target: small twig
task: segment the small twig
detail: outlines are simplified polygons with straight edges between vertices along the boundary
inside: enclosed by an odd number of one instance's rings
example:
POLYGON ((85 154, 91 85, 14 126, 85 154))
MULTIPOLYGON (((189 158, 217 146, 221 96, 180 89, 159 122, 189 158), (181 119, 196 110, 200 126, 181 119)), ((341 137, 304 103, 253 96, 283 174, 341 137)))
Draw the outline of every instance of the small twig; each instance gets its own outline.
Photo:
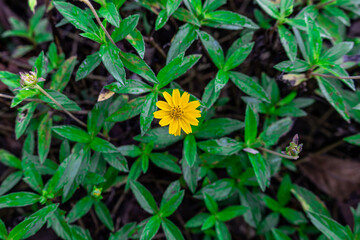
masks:
POLYGON ((144 39, 145 41, 150 43, 160 54, 165 60, 167 57, 166 53, 165 53, 161 47, 156 43, 152 37, 144 37, 144 39))
POLYGON ((294 160, 296 160, 300 157, 296 156, 290 156, 276 152, 262 147, 258 147, 258 149, 263 150, 261 151, 267 152, 274 155, 289 159, 294 160))
POLYGON ((313 73, 310 75, 317 76, 330 78, 339 79, 360 79, 360 76, 336 76, 324 74, 317 73, 313 73))

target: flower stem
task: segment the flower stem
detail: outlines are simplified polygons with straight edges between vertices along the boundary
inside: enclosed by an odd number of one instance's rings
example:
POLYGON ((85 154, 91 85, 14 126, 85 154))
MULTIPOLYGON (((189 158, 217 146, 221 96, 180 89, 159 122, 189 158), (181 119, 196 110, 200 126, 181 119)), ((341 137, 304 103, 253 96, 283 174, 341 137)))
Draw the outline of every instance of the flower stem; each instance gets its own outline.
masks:
POLYGON ((37 86, 36 84, 35 89, 37 89, 51 100, 68 115, 78 123, 84 127, 85 127, 86 129, 87 125, 76 117, 70 112, 67 110, 49 94, 41 87, 38 84, 37 86))
POLYGON ((94 15, 96 20, 105 33, 107 37, 108 37, 112 44, 116 45, 111 36, 103 25, 95 9, 89 0, 78 0, 86 4, 90 9, 94 15))
POLYGON ((298 156, 291 156, 283 154, 267 149, 262 147, 258 147, 258 149, 263 150, 261 151, 267 152, 274 155, 289 159, 294 160, 296 160, 300 157, 298 156))
POLYGON ((311 75, 316 76, 331 78, 338 79, 360 79, 360 76, 336 76, 324 74, 316 73, 311 73, 311 75))

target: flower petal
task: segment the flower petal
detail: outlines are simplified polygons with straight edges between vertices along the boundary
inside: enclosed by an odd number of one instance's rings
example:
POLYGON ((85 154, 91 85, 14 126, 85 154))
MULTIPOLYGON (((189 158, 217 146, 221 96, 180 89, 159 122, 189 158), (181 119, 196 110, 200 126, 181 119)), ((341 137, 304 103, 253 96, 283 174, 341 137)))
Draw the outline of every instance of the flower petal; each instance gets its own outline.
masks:
POLYGON ((197 118, 201 117, 201 111, 197 110, 190 110, 192 111, 187 110, 189 111, 185 111, 185 115, 191 116, 195 118, 197 118))
POLYGON ((171 111, 169 110, 173 109, 171 107, 167 102, 163 101, 158 101, 156 104, 157 107, 163 110, 171 111))
POLYGON ((180 93, 178 89, 173 89, 172 95, 172 99, 175 106, 178 106, 180 103, 180 93))
POLYGON ((194 117, 193 116, 189 114, 185 114, 184 116, 184 120, 190 123, 191 125, 198 126, 199 121, 194 117))
POLYGON ((184 108, 184 110, 193 110, 200 106, 200 102, 198 101, 192 101, 188 103, 184 108))
POLYGON ((160 120, 159 125, 163 127, 164 126, 169 125, 174 119, 170 116, 166 116, 160 120))
POLYGON ((191 127, 189 123, 181 119, 180 122, 181 127, 184 131, 184 132, 188 134, 192 132, 192 131, 191 127))
POLYGON ((175 120, 171 122, 169 128, 169 134, 171 134, 175 135, 178 130, 179 126, 179 121, 177 120, 175 120))
POLYGON ((163 92, 163 95, 165 99, 170 106, 170 107, 174 107, 174 106, 171 95, 169 93, 165 92, 163 92))
POLYGON ((184 92, 180 99, 180 106, 183 108, 188 104, 190 96, 190 94, 186 92, 184 92))
POLYGON ((160 119, 166 117, 166 116, 170 116, 170 111, 161 110, 157 110, 159 111, 154 112, 154 118, 160 119))
POLYGON ((181 128, 179 126, 178 131, 173 135, 177 136, 180 136, 181 134, 181 128))

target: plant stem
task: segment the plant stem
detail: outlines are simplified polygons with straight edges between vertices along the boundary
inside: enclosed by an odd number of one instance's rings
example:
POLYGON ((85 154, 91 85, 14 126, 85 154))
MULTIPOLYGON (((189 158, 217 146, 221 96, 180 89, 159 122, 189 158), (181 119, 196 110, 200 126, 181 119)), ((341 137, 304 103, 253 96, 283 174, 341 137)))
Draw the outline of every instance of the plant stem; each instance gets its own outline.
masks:
POLYGON ((294 160, 296 160, 300 157, 298 156, 290 156, 276 152, 262 147, 258 147, 258 149, 263 150, 261 151, 267 152, 274 155, 289 159, 294 160))
POLYGON ((316 8, 316 9, 320 9, 336 1, 337 0, 330 0, 332 1, 325 2, 317 5, 316 8))
POLYGON ((95 9, 89 0, 78 0, 86 4, 90 9, 94 15, 96 19, 96 20, 105 33, 107 37, 108 37, 112 44, 116 45, 111 36, 103 25, 98 15, 97 14, 95 9))
POLYGON ((338 79, 360 79, 360 76, 336 76, 324 74, 316 73, 311 73, 311 75, 316 76, 331 78, 338 79))
POLYGON ((86 128, 87 128, 87 124, 86 124, 73 115, 72 113, 67 110, 59 103, 50 95, 41 87, 38 84, 37 86, 36 84, 35 89, 37 89, 46 96, 50 99, 60 108, 68 115, 78 123, 82 126, 86 128))

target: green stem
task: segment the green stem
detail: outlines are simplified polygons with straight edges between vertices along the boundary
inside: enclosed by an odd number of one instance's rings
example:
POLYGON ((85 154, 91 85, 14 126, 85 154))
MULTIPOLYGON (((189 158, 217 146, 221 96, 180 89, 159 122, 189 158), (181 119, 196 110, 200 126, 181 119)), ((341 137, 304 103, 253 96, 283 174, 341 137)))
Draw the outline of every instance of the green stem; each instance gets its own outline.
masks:
POLYGON ((258 149, 263 150, 261 151, 267 152, 274 155, 289 159, 294 160, 296 160, 300 157, 298 156, 291 156, 283 154, 267 149, 262 147, 258 147, 258 149))
POLYGON ((324 74, 316 73, 311 73, 312 76, 317 76, 330 78, 339 79, 360 79, 360 76, 336 76, 324 74))
POLYGON ((35 89, 37 89, 51 100, 68 115, 78 123, 84 127, 87 128, 87 125, 79 119, 72 114, 72 113, 67 110, 58 102, 41 87, 38 84, 37 86, 36 84, 35 89))
POLYGON ((116 45, 111 36, 105 28, 102 23, 95 9, 89 0, 78 0, 86 4, 90 9, 94 15, 96 19, 96 20, 105 33, 107 37, 108 37, 112 44, 113 43, 116 47, 116 45))

